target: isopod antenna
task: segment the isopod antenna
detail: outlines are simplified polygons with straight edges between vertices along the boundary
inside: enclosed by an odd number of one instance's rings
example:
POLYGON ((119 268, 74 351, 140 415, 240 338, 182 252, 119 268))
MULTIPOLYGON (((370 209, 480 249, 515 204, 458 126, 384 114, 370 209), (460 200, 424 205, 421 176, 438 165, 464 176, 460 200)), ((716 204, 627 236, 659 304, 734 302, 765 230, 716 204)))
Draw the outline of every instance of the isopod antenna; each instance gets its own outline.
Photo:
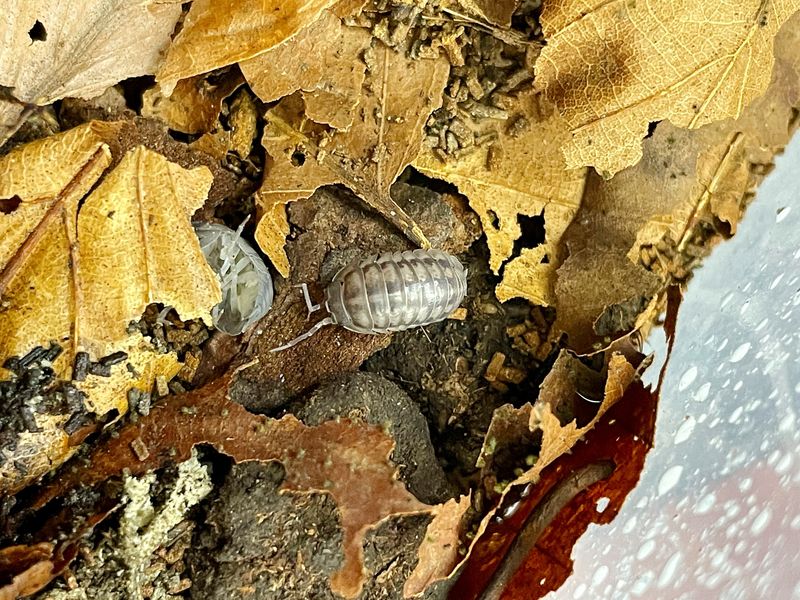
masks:
POLYGON ((329 316, 318 322, 306 332, 295 338, 285 344, 270 350, 270 352, 278 352, 289 348, 309 338, 326 325, 334 324, 333 319, 329 316))

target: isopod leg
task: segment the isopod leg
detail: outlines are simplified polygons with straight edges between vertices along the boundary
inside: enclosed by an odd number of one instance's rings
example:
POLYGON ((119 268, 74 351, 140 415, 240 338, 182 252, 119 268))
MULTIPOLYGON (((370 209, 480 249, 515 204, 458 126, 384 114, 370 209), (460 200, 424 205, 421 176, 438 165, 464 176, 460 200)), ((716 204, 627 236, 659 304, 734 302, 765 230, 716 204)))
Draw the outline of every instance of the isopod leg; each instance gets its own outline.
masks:
POLYGON ((301 284, 293 286, 301 288, 308 311, 307 321, 310 318, 311 314, 321 308, 321 304, 313 304, 309 292, 308 287, 306 283, 301 284))
POLYGON ((327 317, 317 323, 307 331, 290 341, 269 351, 273 353, 284 350, 291 347, 312 336, 320 329, 325 326, 333 323, 332 317, 327 317))

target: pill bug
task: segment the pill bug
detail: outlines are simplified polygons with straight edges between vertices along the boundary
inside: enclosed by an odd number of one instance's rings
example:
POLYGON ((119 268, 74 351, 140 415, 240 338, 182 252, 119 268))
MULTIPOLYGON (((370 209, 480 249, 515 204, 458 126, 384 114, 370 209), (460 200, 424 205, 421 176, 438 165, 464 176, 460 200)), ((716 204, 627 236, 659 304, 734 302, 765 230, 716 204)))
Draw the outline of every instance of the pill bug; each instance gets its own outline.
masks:
MULTIPOLYGON (((467 272, 457 258, 440 250, 418 250, 386 253, 353 262, 339 270, 325 290, 324 306, 329 314, 305 333, 272 351, 279 351, 290 347, 309 337, 325 325, 337 324, 357 333, 374 334, 405 330, 443 320, 462 302, 467 290, 467 272)), ((312 304, 306 284, 300 284, 310 314, 322 307, 312 304)))
POLYGON ((218 277, 222 288, 223 300, 211 310, 214 325, 219 330, 230 335, 237 335, 247 330, 267 313, 273 303, 273 285, 270 273, 259 255, 241 236, 245 222, 235 231, 223 225, 213 223, 197 222, 193 224, 205 258, 218 277))

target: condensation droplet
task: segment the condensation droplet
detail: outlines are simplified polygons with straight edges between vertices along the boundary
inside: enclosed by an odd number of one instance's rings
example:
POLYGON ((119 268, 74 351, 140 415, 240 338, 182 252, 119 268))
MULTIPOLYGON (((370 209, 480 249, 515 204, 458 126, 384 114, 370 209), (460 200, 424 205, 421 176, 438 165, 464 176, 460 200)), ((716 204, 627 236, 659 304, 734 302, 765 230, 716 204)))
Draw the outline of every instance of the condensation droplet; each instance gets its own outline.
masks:
POLYGON ((772 513, 771 508, 767 506, 762 511, 753 521, 750 528, 750 532, 755 536, 760 535, 767 527, 772 517, 772 513))
POLYGON ((662 569, 657 582, 657 587, 662 589, 670 584, 677 571, 682 558, 682 553, 679 551, 673 554, 667 561, 662 569))
POLYGON ((606 565, 602 565, 597 568, 592 578, 592 586, 598 586, 604 582, 609 573, 609 567, 606 565))
POLYGON ((778 223, 782 222, 789 214, 791 211, 791 206, 786 206, 778 209, 776 213, 775 222, 778 223))
POLYGON ((696 366, 692 366, 685 372, 684 372, 679 381, 678 386, 678 391, 683 391, 687 389, 695 380, 698 374, 698 370, 696 366))
POLYGON ((771 290, 778 286, 783 278, 785 273, 781 273, 770 283, 769 288, 771 290))
POLYGON ((736 348, 729 358, 729 362, 736 363, 742 360, 746 356, 752 346, 749 342, 745 342, 736 348))
POLYGON ((783 474, 788 472, 792 464, 793 460, 792 454, 787 452, 774 467, 775 472, 779 474, 783 474))
POLYGON ((739 406, 733 411, 728 420, 728 422, 732 424, 737 422, 743 413, 745 409, 741 406, 739 406))
POLYGON ((696 419, 692 416, 688 416, 681 424, 677 430, 674 437, 674 444, 681 444, 690 438, 696 426, 696 419))
POLYGON ((712 509, 716 502, 716 495, 712 492, 707 494, 700 499, 695 507, 694 512, 700 515, 708 513, 712 509))
POLYGON ((665 494, 675 487, 679 481, 683 471, 683 465, 675 465, 666 470, 659 481, 657 490, 657 494, 659 497, 665 494))
POLYGON ((576 600, 578 600, 583 597, 586 591, 587 591, 587 587, 586 584, 581 583, 575 590, 573 596, 576 600))
POLYGON ((704 402, 708 398, 710 391, 711 387, 710 383, 706 382, 695 392, 694 396, 694 400, 698 402, 704 402))
POLYGON ((603 497, 597 500, 596 507, 596 511, 599 513, 603 513, 609 505, 610 501, 609 497, 603 497))
POLYGON ((637 552, 636 557, 637 560, 643 560, 650 556, 655 548, 656 544, 655 540, 651 539, 642 544, 637 552))

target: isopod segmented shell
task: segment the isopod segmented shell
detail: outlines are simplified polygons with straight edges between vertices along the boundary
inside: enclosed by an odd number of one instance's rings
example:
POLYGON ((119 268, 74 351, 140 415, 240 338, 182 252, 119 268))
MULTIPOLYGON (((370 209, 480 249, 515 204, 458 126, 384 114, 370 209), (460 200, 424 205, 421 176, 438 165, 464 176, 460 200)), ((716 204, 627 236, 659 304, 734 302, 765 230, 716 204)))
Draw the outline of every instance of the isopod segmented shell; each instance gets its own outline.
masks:
POLYGON ((467 292, 466 271, 456 257, 436 249, 386 253, 371 257, 349 265, 340 270, 326 289, 326 304, 334 323, 359 333, 380 333, 403 330, 436 322, 444 319, 460 304, 467 292))
POLYGON ((244 223, 235 231, 223 225, 212 223, 194 223, 194 228, 206 260, 219 278, 223 295, 222 301, 211 310, 214 324, 219 330, 232 335, 237 335, 247 330, 267 313, 273 303, 273 288, 272 279, 268 270, 260 256, 241 236, 244 223))
MULTIPOLYGON (((326 288, 324 304, 330 315, 315 324, 311 329, 294 339, 272 350, 274 352, 288 348, 308 338, 325 325, 338 324, 354 332, 372 334, 399 331, 443 320, 459 306, 467 292, 467 272, 456 257, 435 249, 386 253, 354 262, 340 270, 326 288)), ((301 284, 309 311, 313 312, 319 309, 320 305, 312 305, 306 284, 301 284)))

